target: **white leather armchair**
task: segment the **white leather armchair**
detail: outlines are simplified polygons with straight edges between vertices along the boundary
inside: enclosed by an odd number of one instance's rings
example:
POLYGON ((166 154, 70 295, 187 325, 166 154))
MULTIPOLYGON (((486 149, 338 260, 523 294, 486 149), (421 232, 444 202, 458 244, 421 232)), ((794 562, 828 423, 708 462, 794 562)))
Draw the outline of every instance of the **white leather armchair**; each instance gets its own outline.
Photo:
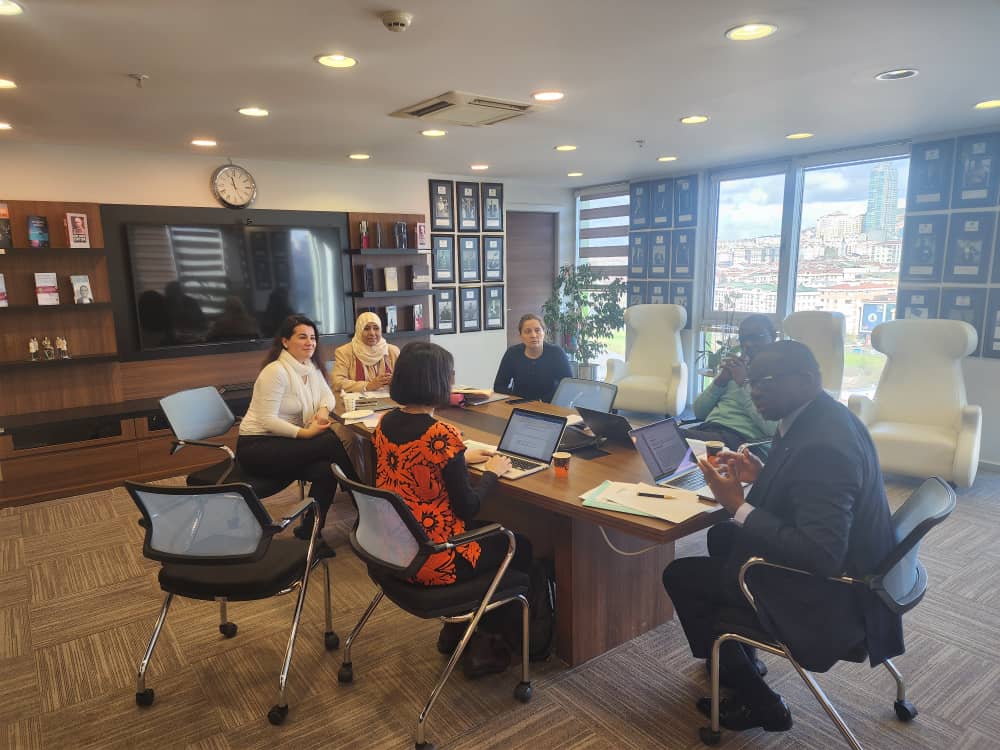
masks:
POLYGON ((844 368, 846 326, 844 316, 837 312, 810 310, 790 313, 783 321, 782 330, 785 335, 806 345, 811 351, 819 364, 822 377, 823 387, 832 397, 839 399, 842 387, 844 368))
POLYGON ((873 400, 863 396, 851 396, 848 407, 868 426, 884 471, 922 478, 937 475, 961 487, 969 487, 974 481, 979 463, 982 414, 981 407, 968 405, 961 360, 975 351, 978 335, 971 325, 962 321, 905 319, 890 321, 879 325, 872 334, 872 345, 888 357, 873 400))
POLYGON ((606 381, 619 386, 614 408, 667 415, 679 415, 686 405, 688 369, 684 360, 680 332, 686 324, 687 314, 683 307, 670 304, 631 305, 625 312, 627 351, 625 362, 615 358, 608 359, 606 381))

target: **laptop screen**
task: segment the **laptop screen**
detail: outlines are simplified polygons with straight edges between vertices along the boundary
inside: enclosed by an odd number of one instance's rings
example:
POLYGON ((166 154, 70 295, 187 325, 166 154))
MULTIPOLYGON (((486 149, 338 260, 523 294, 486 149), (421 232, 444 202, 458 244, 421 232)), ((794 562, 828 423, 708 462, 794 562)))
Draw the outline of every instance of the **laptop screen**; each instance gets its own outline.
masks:
POLYGON ((637 448, 655 481, 659 482, 688 472, 697 466, 690 448, 673 419, 665 419, 633 430, 631 434, 635 439, 637 448))
POLYGON ((498 448, 499 451, 520 456, 544 463, 549 463, 558 445, 566 423, 566 418, 522 409, 515 408, 512 412, 498 448))

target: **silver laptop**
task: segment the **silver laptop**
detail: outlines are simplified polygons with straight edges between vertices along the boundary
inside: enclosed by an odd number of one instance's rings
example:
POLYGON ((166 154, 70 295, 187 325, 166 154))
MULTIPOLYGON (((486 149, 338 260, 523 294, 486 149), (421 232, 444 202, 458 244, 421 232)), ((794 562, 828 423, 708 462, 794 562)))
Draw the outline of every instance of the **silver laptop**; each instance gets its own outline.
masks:
MULTIPOLYGON (((564 417, 516 408, 511 413, 498 446, 494 446, 471 440, 464 441, 467 448, 478 448, 498 452, 509 458, 513 468, 504 475, 504 479, 517 479, 548 468, 565 429, 568 420, 564 417)), ((469 467, 481 471, 483 464, 476 464, 469 467)))
POLYGON ((707 484, 693 454, 691 447, 673 419, 665 419, 633 430, 629 433, 652 476, 655 484, 662 486, 676 487, 694 492, 703 497, 715 499, 711 489, 707 484))

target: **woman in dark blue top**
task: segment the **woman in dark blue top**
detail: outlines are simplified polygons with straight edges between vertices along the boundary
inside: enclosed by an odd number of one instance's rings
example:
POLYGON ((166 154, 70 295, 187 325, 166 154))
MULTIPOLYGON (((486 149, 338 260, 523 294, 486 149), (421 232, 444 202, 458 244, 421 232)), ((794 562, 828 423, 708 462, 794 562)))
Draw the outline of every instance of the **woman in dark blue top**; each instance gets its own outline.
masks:
POLYGON ((550 401, 559 383, 563 378, 572 376, 567 355, 559 346, 544 343, 545 331, 544 324, 539 316, 529 313, 519 318, 518 329, 522 343, 511 347, 506 351, 500 363, 493 388, 496 392, 512 394, 526 399, 550 401))

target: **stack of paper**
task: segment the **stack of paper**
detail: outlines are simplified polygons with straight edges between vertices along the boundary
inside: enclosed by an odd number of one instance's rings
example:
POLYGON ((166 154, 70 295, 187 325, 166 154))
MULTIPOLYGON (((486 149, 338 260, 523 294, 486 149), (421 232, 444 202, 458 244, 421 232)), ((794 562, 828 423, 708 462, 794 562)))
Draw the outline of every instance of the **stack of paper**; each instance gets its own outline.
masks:
POLYGON ((672 487, 663 487, 642 483, 627 483, 606 481, 581 496, 586 506, 656 518, 675 523, 680 523, 701 513, 716 510, 719 506, 715 503, 702 501, 696 493, 672 487))

